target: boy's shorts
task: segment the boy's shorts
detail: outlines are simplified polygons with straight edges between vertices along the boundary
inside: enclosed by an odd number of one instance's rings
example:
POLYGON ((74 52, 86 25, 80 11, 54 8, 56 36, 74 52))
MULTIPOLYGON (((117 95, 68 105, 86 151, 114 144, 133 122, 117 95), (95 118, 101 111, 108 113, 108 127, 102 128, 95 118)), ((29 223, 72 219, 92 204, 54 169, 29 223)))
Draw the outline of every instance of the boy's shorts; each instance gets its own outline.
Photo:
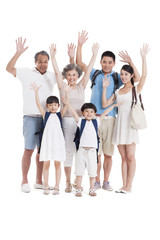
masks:
POLYGON ((39 134, 35 135, 35 133, 40 131, 42 126, 43 118, 40 116, 34 117, 25 115, 23 118, 23 128, 24 144, 25 149, 34 150, 36 146, 38 147, 40 146, 39 139, 39 134))
POLYGON ((101 124, 98 130, 98 134, 100 139, 98 155, 101 155, 102 153, 109 156, 113 156, 114 152, 114 145, 112 143, 112 138, 113 132, 115 121, 116 118, 113 117, 109 119, 104 119, 101 123, 101 124))
POLYGON ((80 147, 76 155, 75 164, 75 175, 78 176, 83 176, 85 171, 86 166, 87 168, 89 177, 96 177, 97 175, 97 150, 95 148, 87 149, 80 147))

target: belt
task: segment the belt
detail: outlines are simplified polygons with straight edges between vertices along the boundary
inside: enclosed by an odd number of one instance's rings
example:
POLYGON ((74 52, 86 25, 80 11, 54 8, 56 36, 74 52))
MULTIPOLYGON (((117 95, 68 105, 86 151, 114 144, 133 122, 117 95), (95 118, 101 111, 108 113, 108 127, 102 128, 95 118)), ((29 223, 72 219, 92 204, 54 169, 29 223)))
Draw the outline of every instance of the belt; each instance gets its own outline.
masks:
POLYGON ((42 117, 42 115, 38 114, 30 114, 25 116, 34 117, 42 117))
MULTIPOLYGON (((106 115, 104 119, 108 119, 115 118, 113 116, 106 115)), ((96 116, 101 116, 101 114, 96 114, 96 116)))

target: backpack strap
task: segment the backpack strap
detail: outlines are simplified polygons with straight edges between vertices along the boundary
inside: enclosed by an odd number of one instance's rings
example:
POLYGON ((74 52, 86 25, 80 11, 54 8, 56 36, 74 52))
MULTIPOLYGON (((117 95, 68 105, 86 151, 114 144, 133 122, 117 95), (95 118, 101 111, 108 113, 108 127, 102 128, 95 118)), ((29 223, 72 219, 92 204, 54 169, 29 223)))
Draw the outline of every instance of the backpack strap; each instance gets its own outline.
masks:
POLYGON ((73 141, 74 141, 76 146, 76 150, 78 151, 80 142, 80 138, 84 129, 86 123, 86 119, 82 119, 81 121, 81 125, 79 129, 79 127, 77 127, 74 139, 73 141))
POLYGON ((62 129, 62 119, 61 112, 56 112, 57 115, 59 119, 61 126, 62 129))
POLYGON ((97 150, 96 148, 97 152, 97 163, 99 163, 98 159, 98 155, 99 143, 100 139, 99 141, 98 131, 98 127, 97 120, 96 119, 92 119, 92 122, 94 126, 97 136, 97 150))
POLYGON ((96 83, 95 82, 96 77, 100 74, 100 70, 96 70, 93 75, 91 81, 92 81, 91 85, 91 89, 96 83))
POLYGON ((118 74, 119 73, 115 72, 113 74, 114 85, 114 89, 113 93, 115 94, 115 92, 119 87, 118 74))

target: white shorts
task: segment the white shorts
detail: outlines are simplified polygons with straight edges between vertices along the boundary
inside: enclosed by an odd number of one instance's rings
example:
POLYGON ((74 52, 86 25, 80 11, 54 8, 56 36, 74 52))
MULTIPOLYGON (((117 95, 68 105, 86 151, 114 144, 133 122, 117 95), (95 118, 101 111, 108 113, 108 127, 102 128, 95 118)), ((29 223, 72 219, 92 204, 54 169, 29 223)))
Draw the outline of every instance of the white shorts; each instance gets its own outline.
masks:
POLYGON ((95 148, 87 149, 80 147, 78 151, 77 152, 75 162, 75 175, 78 176, 83 176, 83 175, 85 171, 86 166, 87 168, 89 177, 96 177, 97 175, 97 150, 95 148))
POLYGON ((62 118, 62 126, 65 140, 66 156, 66 161, 64 163, 64 167, 71 167, 73 162, 73 157, 75 153, 76 149, 75 146, 75 142, 73 142, 75 136, 76 128, 77 130, 77 125, 75 119, 70 117, 66 117, 62 118))

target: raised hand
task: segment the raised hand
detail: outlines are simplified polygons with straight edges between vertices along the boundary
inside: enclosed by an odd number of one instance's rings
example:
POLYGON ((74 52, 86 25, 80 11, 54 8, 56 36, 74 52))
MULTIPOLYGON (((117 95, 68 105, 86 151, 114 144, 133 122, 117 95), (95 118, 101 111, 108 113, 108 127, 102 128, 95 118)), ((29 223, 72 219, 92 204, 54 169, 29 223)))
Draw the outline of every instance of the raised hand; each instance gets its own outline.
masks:
POLYGON ((148 53, 150 49, 148 44, 143 44, 143 48, 140 49, 140 53, 142 57, 146 57, 146 56, 148 53))
POLYGON ((105 76, 105 78, 103 80, 103 88, 107 88, 111 82, 110 81, 110 77, 105 76))
POLYGON ((97 55, 99 48, 99 44, 98 43, 94 43, 92 49, 92 53, 96 55, 97 55))
POLYGON ((87 30, 82 30, 81 33, 79 31, 78 36, 78 44, 82 45, 87 41, 88 37, 87 38, 88 32, 85 31, 87 30))
POLYGON ((131 64, 132 61, 131 58, 127 52, 128 51, 123 52, 125 51, 120 51, 118 55, 123 59, 119 61, 124 62, 130 64, 131 64))
POLYGON ((25 50, 29 48, 24 46, 26 41, 26 39, 24 39, 23 43, 22 41, 22 37, 19 37, 16 41, 16 47, 17 53, 21 54, 25 51, 27 51, 25 50))
POLYGON ((36 86, 38 85, 34 82, 33 81, 30 85, 30 89, 36 91, 34 92, 38 92, 41 87, 41 84, 40 86, 36 86))
POLYGON ((49 47, 51 59, 53 57, 55 57, 57 51, 56 48, 56 44, 52 43, 50 47, 49 47))
POLYGON ((76 45, 73 43, 69 44, 68 45, 68 54, 70 58, 74 58, 75 57, 75 53, 76 45))

